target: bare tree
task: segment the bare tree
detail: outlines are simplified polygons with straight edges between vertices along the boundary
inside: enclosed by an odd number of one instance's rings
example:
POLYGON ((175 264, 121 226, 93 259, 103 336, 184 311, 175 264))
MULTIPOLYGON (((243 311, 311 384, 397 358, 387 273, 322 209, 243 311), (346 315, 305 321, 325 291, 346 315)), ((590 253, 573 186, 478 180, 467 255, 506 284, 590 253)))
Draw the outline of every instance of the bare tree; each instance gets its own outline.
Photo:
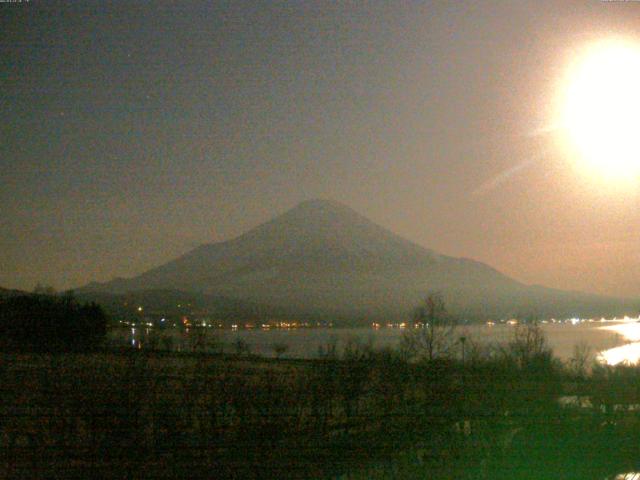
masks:
POLYGON ((402 350, 412 358, 421 357, 430 360, 440 357, 446 357, 451 355, 456 343, 455 331, 456 319, 447 312, 444 300, 441 294, 436 292, 431 292, 425 298, 422 304, 415 309, 413 319, 413 328, 405 332, 402 339, 402 350))
POLYGON ((569 360, 568 366, 571 372, 578 377, 585 377, 593 360, 593 353, 591 348, 587 342, 583 341, 574 346, 573 355, 569 360))
POLYGON ((237 338, 233 344, 237 355, 244 355, 242 354, 248 355, 251 353, 251 349, 248 343, 242 339, 241 338, 237 338))
POLYGON ((528 324, 516 326, 513 333, 513 339, 507 344, 507 355, 514 360, 520 368, 533 367, 539 367, 551 364, 552 356, 552 351, 548 344, 545 336, 539 325, 535 323, 528 323, 528 324))

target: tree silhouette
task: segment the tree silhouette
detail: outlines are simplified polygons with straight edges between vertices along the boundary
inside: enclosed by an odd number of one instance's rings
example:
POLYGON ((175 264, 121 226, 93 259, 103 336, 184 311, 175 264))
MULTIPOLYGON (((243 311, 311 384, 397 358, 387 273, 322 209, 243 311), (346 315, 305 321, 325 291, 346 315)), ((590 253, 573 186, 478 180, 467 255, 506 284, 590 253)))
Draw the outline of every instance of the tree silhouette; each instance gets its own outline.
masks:
POLYGON ((455 318, 448 314, 442 294, 435 292, 431 292, 425 298, 421 305, 416 308, 414 312, 412 328, 404 333, 402 340, 402 348, 409 357, 418 357, 425 358, 430 361, 438 357, 445 357, 451 355, 456 339, 454 333, 456 323, 455 318))
POLYGON ((94 303, 80 305, 70 294, 61 297, 38 294, 6 298, 0 302, 0 342, 3 348, 10 349, 43 351, 48 350, 84 350, 94 348, 100 344, 106 335, 107 318, 101 307, 94 303))

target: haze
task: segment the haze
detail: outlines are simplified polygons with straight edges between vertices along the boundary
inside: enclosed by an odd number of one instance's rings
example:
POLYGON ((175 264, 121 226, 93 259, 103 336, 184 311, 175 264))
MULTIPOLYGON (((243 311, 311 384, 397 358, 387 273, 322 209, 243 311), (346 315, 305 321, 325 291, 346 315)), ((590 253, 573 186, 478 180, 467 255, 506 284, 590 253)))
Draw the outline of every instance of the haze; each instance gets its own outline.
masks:
POLYGON ((30 289, 38 282, 64 289, 121 276, 131 277, 203 244, 229 239, 309 198, 330 198, 348 205, 405 238, 442 253, 480 260, 521 281, 619 296, 640 296, 640 196, 635 186, 623 188, 583 175, 547 131, 556 107, 558 88, 571 59, 587 43, 614 35, 638 41, 640 3, 515 1, 355 5, 320 2, 291 3, 216 2, 209 5, 112 3, 57 6, 45 3, 0 4, 2 115, 0 133, 0 286, 30 289))

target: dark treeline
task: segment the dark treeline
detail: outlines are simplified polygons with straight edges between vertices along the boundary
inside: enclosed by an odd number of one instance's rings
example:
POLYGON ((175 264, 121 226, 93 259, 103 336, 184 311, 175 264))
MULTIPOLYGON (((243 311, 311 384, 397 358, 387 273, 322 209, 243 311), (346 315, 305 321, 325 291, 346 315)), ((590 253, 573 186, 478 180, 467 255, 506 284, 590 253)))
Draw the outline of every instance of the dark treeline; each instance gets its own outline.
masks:
POLYGON ((76 350, 93 349, 100 345, 105 338, 107 326, 107 318, 101 307, 94 303, 80 304, 71 295, 57 296, 49 294, 35 293, 30 295, 19 295, 0 298, 0 347, 4 350, 43 351, 76 350))
POLYGON ((554 359, 537 326, 522 326, 509 344, 484 349, 467 342, 464 362, 459 356, 439 354, 430 356, 417 342, 407 342, 403 348, 379 350, 353 340, 339 354, 331 344, 322 350, 322 358, 312 361, 260 359, 247 354, 205 355, 132 350, 120 353, 4 354, 0 370, 2 390, 0 435, 4 478, 74 477, 86 478, 330 478, 341 475, 345 478, 604 478, 621 471, 632 471, 640 450, 640 417, 634 407, 640 403, 640 368, 598 366, 589 371, 585 355, 579 355, 567 366, 554 359))

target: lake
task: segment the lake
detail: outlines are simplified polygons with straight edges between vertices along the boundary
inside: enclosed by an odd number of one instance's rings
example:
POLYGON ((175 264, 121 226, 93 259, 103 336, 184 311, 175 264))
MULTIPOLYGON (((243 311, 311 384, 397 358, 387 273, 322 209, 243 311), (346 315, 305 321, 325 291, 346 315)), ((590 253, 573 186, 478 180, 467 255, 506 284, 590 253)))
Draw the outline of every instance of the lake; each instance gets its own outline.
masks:
MULTIPOLYGON (((227 330, 209 329, 196 329, 206 332, 205 345, 224 345, 225 351, 235 351, 234 345, 240 340, 245 343, 251 353, 266 356, 276 356, 274 345, 283 345, 286 350, 282 357, 295 358, 313 358, 318 356, 319 349, 335 343, 339 352, 349 340, 372 344, 376 348, 397 346, 405 330, 398 328, 320 328, 227 330)), ((540 325, 555 356, 564 361, 571 358, 577 345, 587 345, 594 356, 610 364, 625 362, 636 363, 640 358, 640 324, 634 319, 623 321, 591 321, 559 323, 545 323, 540 325)), ((458 327, 455 335, 482 344, 504 344, 514 337, 515 326, 503 322, 493 325, 482 324, 458 327)), ((191 351, 197 340, 194 329, 183 331, 168 329, 158 333, 160 347, 164 346, 179 351, 191 351)), ((149 344, 154 333, 151 328, 139 328, 119 329, 111 333, 111 342, 118 344, 128 344, 138 349, 149 344)))

